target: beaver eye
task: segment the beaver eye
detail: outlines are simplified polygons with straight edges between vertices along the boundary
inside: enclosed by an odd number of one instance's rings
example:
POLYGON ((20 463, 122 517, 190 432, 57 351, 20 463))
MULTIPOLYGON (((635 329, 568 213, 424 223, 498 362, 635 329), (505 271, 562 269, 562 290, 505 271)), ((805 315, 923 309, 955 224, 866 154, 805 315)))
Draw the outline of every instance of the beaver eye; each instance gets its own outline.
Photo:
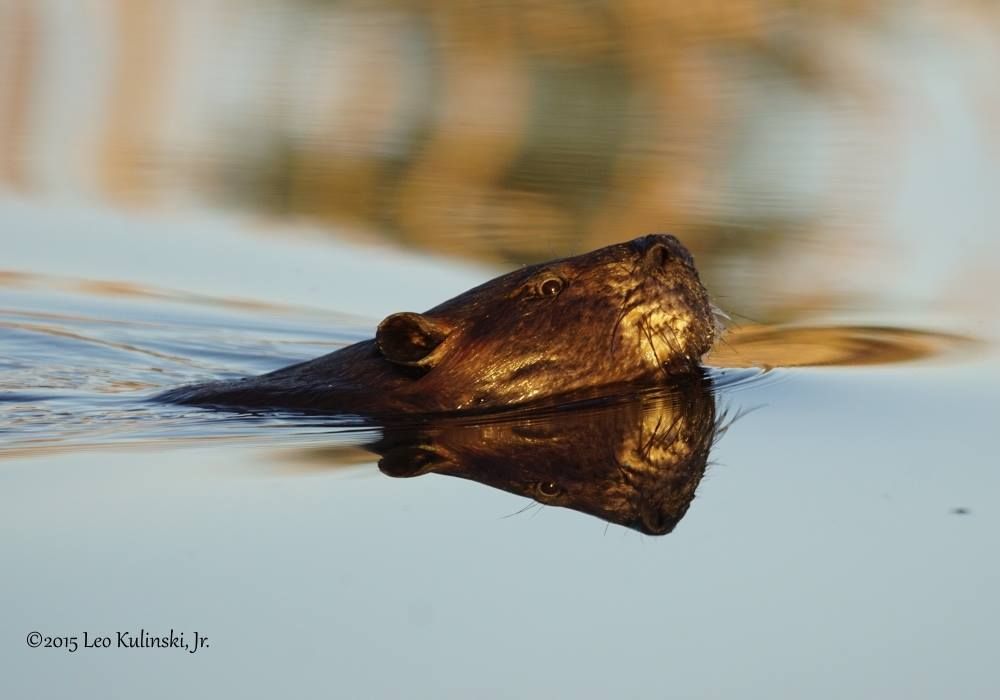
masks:
POLYGON ((550 498, 559 495, 561 491, 557 483, 550 481, 548 482, 541 482, 536 485, 537 491, 541 496, 550 498))
POLYGON ((563 290, 563 281, 557 277, 551 277, 544 280, 539 286, 539 291, 542 296, 556 296, 563 290))

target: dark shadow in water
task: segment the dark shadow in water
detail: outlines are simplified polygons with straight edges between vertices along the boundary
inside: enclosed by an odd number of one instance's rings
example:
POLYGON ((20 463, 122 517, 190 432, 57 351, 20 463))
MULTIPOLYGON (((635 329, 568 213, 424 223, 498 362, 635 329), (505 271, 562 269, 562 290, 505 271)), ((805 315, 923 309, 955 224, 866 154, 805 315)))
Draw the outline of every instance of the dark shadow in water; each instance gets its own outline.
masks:
MULTIPOLYGON (((395 477, 412 477, 433 473, 468 479, 533 499, 541 504, 569 508, 650 534, 661 535, 671 532, 687 512, 707 465, 711 447, 725 429, 726 417, 717 412, 711 377, 699 373, 675 385, 603 403, 595 402, 567 410, 525 411, 470 420, 437 421, 403 428, 385 428, 381 439, 364 447, 380 456, 378 466, 383 473, 395 477)), ((302 455, 315 466, 341 465, 341 448, 311 448, 302 455)))

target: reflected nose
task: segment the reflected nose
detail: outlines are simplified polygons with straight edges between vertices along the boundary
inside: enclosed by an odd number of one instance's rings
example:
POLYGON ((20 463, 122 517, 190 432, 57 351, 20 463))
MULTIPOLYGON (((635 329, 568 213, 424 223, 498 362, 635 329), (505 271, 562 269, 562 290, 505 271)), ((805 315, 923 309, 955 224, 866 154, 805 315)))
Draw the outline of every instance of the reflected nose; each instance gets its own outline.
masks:
POLYGON ((636 525, 639 530, 647 534, 654 535, 661 535, 671 533, 676 525, 678 520, 671 517, 668 513, 664 512, 652 504, 643 503, 640 507, 640 516, 636 525))
POLYGON ((644 264, 651 269, 662 267, 669 261, 677 255, 680 244, 673 236, 662 234, 652 234, 635 239, 631 242, 631 246, 639 253, 644 264))

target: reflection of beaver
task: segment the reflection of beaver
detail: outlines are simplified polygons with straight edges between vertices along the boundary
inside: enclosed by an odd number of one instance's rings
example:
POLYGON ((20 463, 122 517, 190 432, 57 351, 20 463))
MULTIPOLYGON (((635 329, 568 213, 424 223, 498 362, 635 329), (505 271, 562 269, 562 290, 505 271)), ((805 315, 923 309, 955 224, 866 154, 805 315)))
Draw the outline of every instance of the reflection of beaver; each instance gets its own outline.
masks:
MULTIPOLYGON (((520 411, 466 420, 443 420, 403 429, 385 429, 382 440, 366 448, 380 455, 379 469, 390 476, 407 477, 435 473, 468 479, 531 498, 543 504, 567 507, 650 534, 670 533, 686 513, 705 470, 709 452, 718 433, 718 420, 710 380, 700 373, 667 386, 644 390, 631 398, 567 410, 520 411)), ((309 461, 328 465, 342 447, 308 449, 309 461)))
POLYGON ((666 374, 684 374, 694 370, 715 339, 715 322, 711 306, 688 251, 671 235, 650 235, 574 257, 527 267, 493 279, 421 314, 407 312, 390 315, 379 324, 375 339, 357 343, 322 357, 256 377, 183 387, 162 394, 161 400, 200 405, 302 409, 385 417, 410 412, 441 412, 509 406, 616 384, 650 384, 666 374))

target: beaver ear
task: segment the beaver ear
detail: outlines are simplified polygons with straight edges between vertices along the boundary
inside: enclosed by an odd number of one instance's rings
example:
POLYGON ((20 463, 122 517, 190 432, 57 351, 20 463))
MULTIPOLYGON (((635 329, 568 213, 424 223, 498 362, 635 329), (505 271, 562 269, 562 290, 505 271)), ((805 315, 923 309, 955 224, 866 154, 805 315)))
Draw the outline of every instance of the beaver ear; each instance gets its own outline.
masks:
POLYGON ((386 359, 394 363, 412 366, 430 366, 433 359, 430 354, 447 338, 452 329, 447 323, 416 313, 404 312, 390 315, 379 324, 375 338, 378 349, 386 359))

